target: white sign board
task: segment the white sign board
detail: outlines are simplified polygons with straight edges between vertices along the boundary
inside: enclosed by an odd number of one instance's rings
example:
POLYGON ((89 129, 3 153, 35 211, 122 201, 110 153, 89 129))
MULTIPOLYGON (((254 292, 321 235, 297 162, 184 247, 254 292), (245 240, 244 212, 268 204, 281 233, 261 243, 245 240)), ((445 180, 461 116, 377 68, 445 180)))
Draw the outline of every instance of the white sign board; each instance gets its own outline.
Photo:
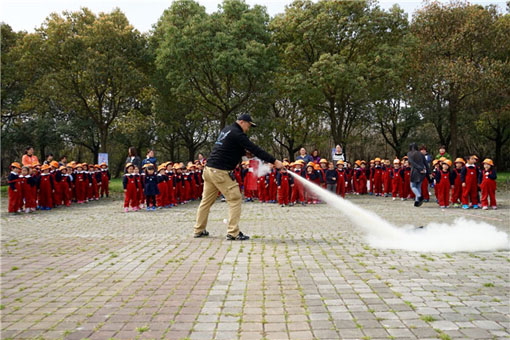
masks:
POLYGON ((98 156, 98 164, 100 164, 104 162, 108 165, 108 153, 99 153, 98 156))

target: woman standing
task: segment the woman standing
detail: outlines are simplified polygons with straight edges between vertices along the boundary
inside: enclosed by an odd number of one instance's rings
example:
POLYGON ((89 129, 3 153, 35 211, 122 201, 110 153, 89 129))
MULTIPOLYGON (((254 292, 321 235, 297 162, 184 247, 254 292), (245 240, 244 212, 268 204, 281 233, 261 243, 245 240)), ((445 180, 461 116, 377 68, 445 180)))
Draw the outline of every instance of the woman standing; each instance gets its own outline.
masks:
POLYGON ((409 145, 408 160, 411 166, 411 170, 410 179, 411 189, 415 195, 415 201, 414 206, 418 207, 422 205, 424 199, 421 191, 422 183, 426 176, 430 175, 430 170, 428 164, 424 155, 419 151, 416 142, 409 145))
POLYGON ((319 153, 318 149, 314 149, 312 152, 311 156, 312 160, 315 164, 319 164, 319 163, 321 159, 320 155, 319 157, 319 153))
POLYGON ((142 167, 146 164, 153 164, 153 166, 154 166, 158 165, 156 164, 157 160, 155 156, 154 150, 150 149, 147 152, 146 157, 142 162, 142 167))
POLYGON ((307 152, 305 148, 303 146, 300 150, 300 156, 299 154, 296 158, 296 160, 303 160, 304 164, 308 164, 308 163, 313 161, 311 156, 307 154, 307 152))
POLYGON ((36 155, 32 154, 34 153, 34 150, 32 146, 28 146, 25 151, 25 153, 22 158, 22 162, 23 166, 29 166, 31 167, 39 163, 39 161, 36 155))
POLYGON ((342 148, 340 145, 336 145, 336 148, 334 153, 333 153, 332 157, 334 164, 337 164, 338 161, 346 161, 346 158, 342 148))
POLYGON ((128 156, 126 159, 125 164, 131 163, 131 164, 136 166, 139 168, 143 167, 142 166, 140 157, 137 154, 136 148, 134 147, 130 147, 128 150, 128 156))

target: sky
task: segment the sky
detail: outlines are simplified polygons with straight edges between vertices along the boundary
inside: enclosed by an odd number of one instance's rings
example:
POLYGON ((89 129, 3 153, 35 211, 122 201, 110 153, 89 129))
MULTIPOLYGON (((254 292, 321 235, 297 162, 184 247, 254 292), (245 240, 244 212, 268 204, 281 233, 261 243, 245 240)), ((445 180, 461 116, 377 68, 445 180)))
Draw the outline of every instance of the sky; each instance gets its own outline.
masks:
MULTIPOLYGON (((95 13, 108 12, 117 7, 123 11, 132 25, 141 32, 148 32, 166 8, 170 7, 172 0, 0 0, 0 21, 9 24, 16 31, 22 30, 32 32, 39 27, 48 15, 53 12, 61 13, 66 10, 75 11, 83 7, 87 7, 95 13)), ((245 0, 250 5, 258 4, 266 6, 268 13, 272 16, 284 12, 285 6, 290 4, 293 0, 245 0)), ((387 9, 397 2, 409 15, 422 6, 422 0, 379 0, 380 7, 387 9)), ((208 12, 215 12, 222 0, 197 0, 201 5, 205 6, 208 12)), ((505 10, 506 6, 505 0, 474 0, 470 2, 484 5, 495 4, 499 6, 501 10, 505 10)))

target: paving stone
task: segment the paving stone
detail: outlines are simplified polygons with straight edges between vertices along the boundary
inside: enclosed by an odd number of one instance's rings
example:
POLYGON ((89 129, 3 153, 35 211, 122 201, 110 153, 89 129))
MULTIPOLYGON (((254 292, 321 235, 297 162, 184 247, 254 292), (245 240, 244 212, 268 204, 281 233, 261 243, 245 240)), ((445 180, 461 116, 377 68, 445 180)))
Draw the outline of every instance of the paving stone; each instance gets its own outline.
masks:
MULTIPOLYGON (((208 227, 210 238, 196 239, 190 238, 198 202, 155 212, 122 213, 121 200, 114 198, 69 208, 18 216, 2 215, 1 251, 2 261, 2 309, 0 330, 3 338, 128 339, 183 339, 352 339, 371 338, 432 339, 438 336, 435 327, 454 339, 509 338, 508 315, 510 296, 510 284, 500 274, 508 271, 508 251, 471 253, 429 254, 367 247, 364 233, 325 204, 281 209, 271 204, 243 203, 242 228, 247 235, 257 236, 245 242, 232 242, 224 240, 225 226, 221 221, 227 216, 227 206, 218 201, 212 208, 208 227), (314 227, 294 222, 314 219, 314 227), (484 287, 486 282, 492 282, 495 287, 484 287), (14 271, 4 270, 15 266, 20 269, 14 271)), ((436 222, 450 223, 465 213, 454 208, 438 216, 433 202, 413 211, 413 222, 408 219, 409 203, 372 197, 354 197, 347 195, 349 200, 379 214, 395 225, 436 222)), ((470 211, 469 219, 488 222, 508 232, 510 193, 497 192, 502 209, 494 212, 470 211)))

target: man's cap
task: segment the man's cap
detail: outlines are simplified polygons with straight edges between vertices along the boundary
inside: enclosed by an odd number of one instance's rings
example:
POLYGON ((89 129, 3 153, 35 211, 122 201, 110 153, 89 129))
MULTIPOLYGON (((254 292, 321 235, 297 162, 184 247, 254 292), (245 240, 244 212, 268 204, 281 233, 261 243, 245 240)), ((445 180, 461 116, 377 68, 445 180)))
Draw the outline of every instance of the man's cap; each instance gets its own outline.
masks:
POLYGON ((242 120, 250 123, 251 125, 251 126, 255 127, 257 126, 253 121, 250 115, 248 114, 243 114, 239 116, 237 120, 242 120))

